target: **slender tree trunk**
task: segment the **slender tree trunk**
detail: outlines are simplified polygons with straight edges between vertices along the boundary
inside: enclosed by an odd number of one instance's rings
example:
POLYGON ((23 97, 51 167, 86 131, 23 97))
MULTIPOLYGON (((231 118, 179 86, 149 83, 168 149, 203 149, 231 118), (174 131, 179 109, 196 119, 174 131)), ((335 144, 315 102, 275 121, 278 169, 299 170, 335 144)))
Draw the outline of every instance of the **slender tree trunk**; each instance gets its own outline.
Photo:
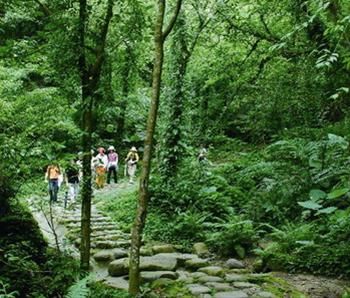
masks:
POLYGON ((90 262, 90 250, 91 198, 92 194, 91 181, 91 156, 93 124, 93 110, 94 96, 100 80, 102 66, 105 55, 104 51, 105 47, 109 24, 112 17, 113 0, 108 0, 106 13, 104 21, 101 27, 100 34, 96 48, 96 58, 94 64, 88 66, 86 59, 85 48, 85 41, 87 14, 87 0, 80 0, 79 27, 79 36, 80 48, 79 67, 81 79, 82 91, 82 129, 83 133, 82 140, 82 145, 84 154, 83 159, 83 179, 82 196, 81 219, 81 234, 80 257, 80 265, 82 270, 88 270, 90 262))
POLYGON ((140 278, 139 266, 140 258, 139 254, 143 229, 145 225, 148 202, 148 190, 149 176, 151 168, 151 160, 153 148, 153 140, 159 104, 162 71, 164 52, 164 42, 166 38, 171 31, 181 8, 182 0, 178 0, 174 14, 167 28, 163 32, 163 28, 165 9, 165 0, 158 0, 158 13, 155 26, 154 37, 155 54, 152 81, 152 92, 151 105, 148 117, 146 136, 144 147, 143 165, 140 179, 138 201, 138 206, 133 226, 131 238, 129 280, 129 292, 134 295, 139 294, 140 278))
POLYGON ((177 22, 174 28, 174 30, 170 54, 172 57, 172 61, 170 69, 170 91, 167 97, 168 105, 168 115, 166 119, 167 123, 162 139, 161 157, 162 163, 160 167, 163 179, 169 182, 169 177, 175 177, 178 169, 178 164, 181 154, 181 147, 180 143, 181 137, 183 107, 184 103, 184 80, 190 55, 186 42, 186 32, 185 28, 186 24, 184 15, 179 15, 177 22))
POLYGON ((83 129, 82 145, 84 154, 83 159, 83 178, 82 197, 81 220, 81 234, 80 255, 81 269, 85 270, 89 270, 90 250, 90 228, 91 206, 91 168, 90 164, 91 156, 91 138, 92 130, 91 119, 92 99, 89 95, 88 88, 88 72, 86 63, 85 46, 85 31, 87 15, 86 5, 87 6, 86 0, 80 0, 80 20, 79 27, 80 47, 79 68, 81 77, 82 93, 82 105, 83 109, 82 114, 82 131, 83 129))

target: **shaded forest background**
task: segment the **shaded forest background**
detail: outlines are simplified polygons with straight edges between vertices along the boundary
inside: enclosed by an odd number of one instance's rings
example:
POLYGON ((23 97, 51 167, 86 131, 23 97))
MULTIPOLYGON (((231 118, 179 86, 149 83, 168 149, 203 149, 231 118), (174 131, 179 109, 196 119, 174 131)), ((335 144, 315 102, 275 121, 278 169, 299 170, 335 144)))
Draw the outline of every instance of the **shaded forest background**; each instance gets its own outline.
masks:
MULTIPOLYGON (((349 277, 350 235, 349 199, 350 181, 349 139, 350 135, 349 101, 350 61, 350 2, 343 0, 286 0, 274 1, 205 0, 185 2, 174 28, 166 44, 160 110, 155 139, 156 149, 151 178, 151 204, 145 232, 147 238, 189 245, 193 241, 206 241, 212 249, 223 255, 243 256, 254 253, 260 260, 257 270, 286 270, 290 272, 307 272, 349 277), (196 158, 201 144, 208 148, 208 164, 199 164, 196 158)), ((49 162, 57 160, 64 164, 81 149, 83 104, 81 100, 79 24, 79 3, 71 0, 34 1, 4 0, 0 4, 0 246, 0 281, 11 288, 35 295, 42 290, 34 280, 41 275, 32 268, 52 266, 52 260, 61 261, 43 253, 44 245, 40 235, 28 232, 27 227, 35 228, 35 224, 23 224, 24 213, 32 221, 17 197, 29 194, 30 189, 40 187, 44 169, 49 162), (22 279, 33 278, 32 284, 24 286, 19 277, 17 285, 13 279, 25 262, 22 279)), ((147 1, 115 1, 104 51, 100 48, 99 37, 108 1, 90 0, 88 4, 89 16, 85 35, 87 62, 101 60, 101 77, 94 95, 92 121, 93 133, 92 137, 93 147, 115 145, 121 157, 133 146, 137 146, 142 154, 146 122, 150 99, 153 58, 153 27, 155 15, 155 3, 147 1)), ((74 269, 57 281, 53 272, 48 286, 54 295, 63 290, 59 285, 74 280, 74 269)), ((116 204, 122 214, 117 215, 129 230, 130 205, 116 204)), ((170 10, 176 2, 168 1, 170 10)))

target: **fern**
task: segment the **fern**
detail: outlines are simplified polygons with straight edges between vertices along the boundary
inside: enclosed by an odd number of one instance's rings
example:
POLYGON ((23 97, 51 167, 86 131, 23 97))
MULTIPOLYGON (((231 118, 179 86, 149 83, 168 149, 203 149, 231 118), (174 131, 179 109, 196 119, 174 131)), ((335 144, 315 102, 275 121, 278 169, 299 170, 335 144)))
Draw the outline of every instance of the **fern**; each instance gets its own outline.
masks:
POLYGON ((79 280, 71 286, 70 287, 66 296, 64 297, 67 298, 86 298, 90 294, 90 290, 87 285, 91 278, 90 274, 89 276, 86 277, 80 280, 79 280))

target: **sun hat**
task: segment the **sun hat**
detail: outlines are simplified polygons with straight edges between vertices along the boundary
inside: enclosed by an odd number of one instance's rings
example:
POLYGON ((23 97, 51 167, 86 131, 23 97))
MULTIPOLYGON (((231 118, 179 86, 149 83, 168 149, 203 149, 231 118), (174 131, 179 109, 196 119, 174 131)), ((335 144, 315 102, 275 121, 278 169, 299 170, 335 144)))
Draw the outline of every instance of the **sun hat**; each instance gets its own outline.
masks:
POLYGON ((115 147, 113 146, 109 146, 108 151, 113 151, 111 150, 115 151, 115 147))
POLYGON ((129 150, 132 151, 137 152, 137 150, 135 146, 134 146, 129 150))

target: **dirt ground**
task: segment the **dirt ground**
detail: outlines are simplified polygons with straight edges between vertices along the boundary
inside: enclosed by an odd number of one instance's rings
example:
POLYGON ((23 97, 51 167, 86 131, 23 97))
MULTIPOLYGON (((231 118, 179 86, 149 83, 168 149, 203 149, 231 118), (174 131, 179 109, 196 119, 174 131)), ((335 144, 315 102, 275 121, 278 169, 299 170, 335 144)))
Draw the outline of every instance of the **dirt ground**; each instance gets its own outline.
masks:
POLYGON ((308 297, 315 298, 340 298, 347 288, 350 288, 350 281, 335 279, 310 275, 298 274, 278 273, 274 273, 275 276, 280 277, 284 279, 300 291, 308 295, 308 297))

